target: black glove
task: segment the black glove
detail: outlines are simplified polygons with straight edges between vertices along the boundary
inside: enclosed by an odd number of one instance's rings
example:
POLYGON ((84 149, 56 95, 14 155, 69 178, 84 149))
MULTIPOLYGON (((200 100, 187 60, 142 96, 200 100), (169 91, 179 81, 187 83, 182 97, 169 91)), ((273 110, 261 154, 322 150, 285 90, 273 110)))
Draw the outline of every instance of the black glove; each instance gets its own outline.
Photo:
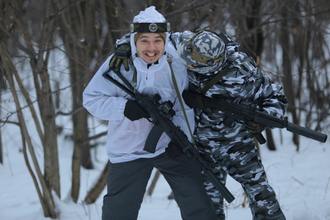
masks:
POLYGON ((212 108, 216 109, 217 107, 217 105, 215 101, 217 99, 214 99, 210 98, 198 93, 185 90, 182 95, 183 98, 186 104, 191 108, 197 108, 201 109, 208 108, 212 108))
POLYGON ((149 118, 149 114, 141 107, 137 104, 137 102, 132 100, 128 100, 125 107, 124 112, 124 116, 131 120, 132 121, 138 120, 142 118, 149 118))
POLYGON ((131 49, 129 44, 121 44, 115 52, 113 56, 110 61, 110 65, 109 63, 110 68, 115 70, 116 71, 120 71, 120 68, 122 64, 124 64, 125 70, 128 71, 129 69, 128 58, 130 57, 131 53, 131 49))
POLYGON ((165 152, 169 158, 175 159, 176 158, 182 155, 183 153, 183 152, 175 143, 171 141, 168 145, 168 146, 165 150, 165 152))
POLYGON ((249 121, 245 122, 245 129, 251 133, 253 134, 257 133, 261 133, 265 128, 265 126, 261 124, 256 123, 252 121, 249 121))

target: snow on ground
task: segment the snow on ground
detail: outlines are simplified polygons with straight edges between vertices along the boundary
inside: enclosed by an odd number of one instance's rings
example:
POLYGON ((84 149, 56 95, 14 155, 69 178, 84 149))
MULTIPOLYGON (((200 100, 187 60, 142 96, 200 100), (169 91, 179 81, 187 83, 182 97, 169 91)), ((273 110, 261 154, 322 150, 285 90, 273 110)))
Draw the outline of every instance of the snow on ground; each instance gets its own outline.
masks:
MULTIPOLYGON (((330 218, 330 142, 321 143, 301 136, 301 148, 298 153, 291 140, 291 133, 283 130, 284 139, 281 145, 279 131, 274 128, 278 151, 269 151, 265 145, 261 146, 261 156, 270 182, 276 192, 282 208, 288 220, 326 220, 330 218)), ((43 220, 50 219, 44 217, 35 188, 24 162, 20 141, 13 134, 4 138, 7 142, 4 146, 4 164, 0 166, 0 220, 43 220)), ((71 166, 72 144, 67 140, 59 145, 61 173, 61 199, 56 199, 57 209, 60 214, 58 219, 65 220, 96 220, 101 219, 102 196, 93 205, 83 205, 82 201, 86 193, 96 179, 106 163, 105 149, 101 146, 93 150, 95 170, 88 170, 82 169, 81 190, 78 204, 71 203, 69 198, 70 192, 71 166)), ((141 208, 138 220, 181 220, 178 206, 174 201, 167 198, 171 190, 161 175, 151 196, 146 195, 141 208)), ((228 220, 239 220, 252 219, 248 206, 241 207, 244 200, 242 188, 229 177, 227 184, 228 188, 236 198, 231 204, 227 204, 226 215, 228 220)), ((37 148, 37 156, 42 158, 41 147, 37 148)), ((150 179, 153 180, 154 172, 150 179)))

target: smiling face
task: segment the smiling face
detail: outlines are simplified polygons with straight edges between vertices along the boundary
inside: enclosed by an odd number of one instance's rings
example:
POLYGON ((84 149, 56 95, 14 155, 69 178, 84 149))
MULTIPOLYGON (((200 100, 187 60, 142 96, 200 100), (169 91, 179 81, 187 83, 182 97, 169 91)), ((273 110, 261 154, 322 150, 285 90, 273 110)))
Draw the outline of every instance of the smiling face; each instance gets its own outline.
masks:
POLYGON ((153 63, 157 61, 164 53, 164 47, 165 43, 164 40, 159 34, 155 33, 142 33, 138 38, 136 41, 136 47, 138 56, 142 58, 145 62, 149 63, 153 63))

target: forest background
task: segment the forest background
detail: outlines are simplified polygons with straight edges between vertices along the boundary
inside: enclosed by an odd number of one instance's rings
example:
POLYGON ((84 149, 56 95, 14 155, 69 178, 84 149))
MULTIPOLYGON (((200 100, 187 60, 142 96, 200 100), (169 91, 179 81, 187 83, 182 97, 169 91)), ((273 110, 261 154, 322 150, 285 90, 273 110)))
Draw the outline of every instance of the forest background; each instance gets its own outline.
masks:
MULTIPOLYGON (((20 148, 34 184, 45 216, 53 219, 57 218, 54 196, 61 198, 60 163, 59 164, 58 144, 64 139, 72 145, 71 187, 70 197, 74 204, 78 201, 81 183, 81 169, 94 169, 91 151, 100 145, 104 145, 106 130, 105 122, 92 118, 82 106, 82 91, 98 68, 115 49, 115 40, 129 31, 129 26, 134 16, 152 4, 171 24, 172 32, 188 30, 208 29, 217 32, 225 32, 240 44, 240 50, 254 58, 258 66, 276 82, 282 85, 289 102, 287 115, 292 122, 314 130, 329 134, 330 126, 330 101, 329 66, 330 62, 329 45, 330 34, 329 23, 330 2, 325 0, 290 0, 286 1, 238 0, 169 0, 165 1, 143 0, 136 1, 122 0, 56 0, 0 0, 0 104, 0 164, 4 161, 3 149, 6 144, 6 135, 14 130, 20 141, 20 148)), ((109 163, 105 163, 103 169, 84 199, 86 205, 95 202, 104 188, 109 163)), ((271 130, 266 129, 267 145, 269 149, 276 150, 271 130)), ((292 134, 292 141, 299 152, 300 140, 298 135, 292 134)))

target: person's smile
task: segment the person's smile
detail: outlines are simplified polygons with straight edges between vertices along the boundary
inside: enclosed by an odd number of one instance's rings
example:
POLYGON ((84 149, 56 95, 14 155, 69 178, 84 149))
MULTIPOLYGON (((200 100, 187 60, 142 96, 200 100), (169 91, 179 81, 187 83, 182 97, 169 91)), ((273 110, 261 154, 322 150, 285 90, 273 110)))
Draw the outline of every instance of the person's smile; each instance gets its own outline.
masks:
POLYGON ((153 33, 144 33, 137 39, 136 44, 137 52, 140 58, 141 57, 145 62, 150 63, 155 63, 164 53, 164 45, 165 43, 163 39, 159 34, 153 33))

